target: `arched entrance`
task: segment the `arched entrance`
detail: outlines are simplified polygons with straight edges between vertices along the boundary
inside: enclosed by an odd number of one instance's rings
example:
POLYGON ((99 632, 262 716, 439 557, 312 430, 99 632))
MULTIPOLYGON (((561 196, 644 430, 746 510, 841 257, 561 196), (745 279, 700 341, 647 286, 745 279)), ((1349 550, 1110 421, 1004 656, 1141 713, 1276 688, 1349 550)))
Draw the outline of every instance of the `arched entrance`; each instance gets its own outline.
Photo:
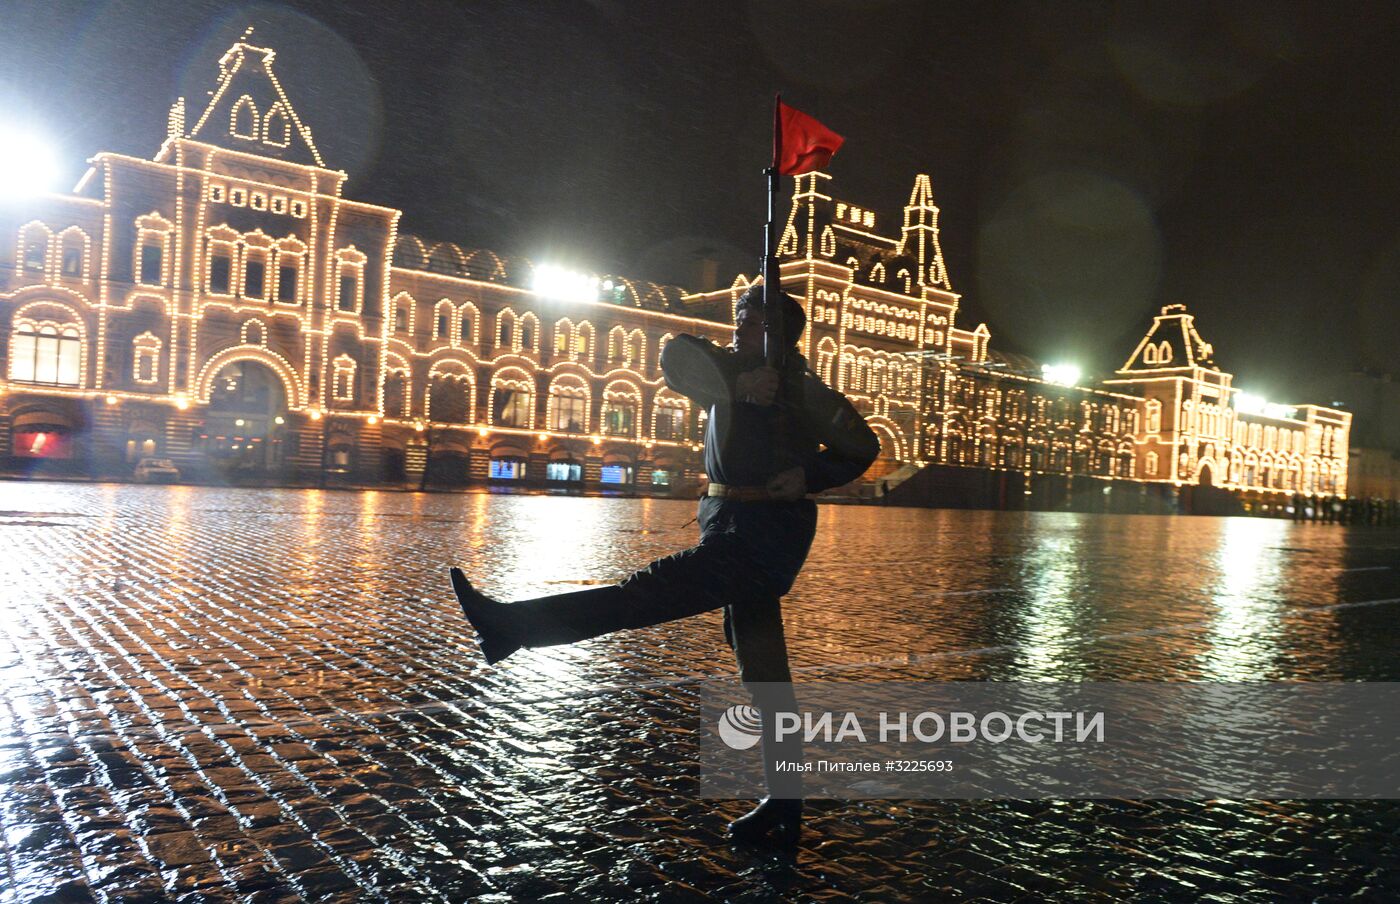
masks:
POLYGON ((879 455, 862 477, 863 481, 877 481, 900 468, 899 456, 901 449, 898 439, 890 428, 879 422, 874 422, 871 426, 879 441, 879 455))
POLYGON ((287 409, 285 389, 279 376, 267 365, 251 360, 236 360, 222 366, 212 378, 203 434, 205 451, 210 460, 227 476, 256 476, 280 469, 284 462, 284 441, 287 409))

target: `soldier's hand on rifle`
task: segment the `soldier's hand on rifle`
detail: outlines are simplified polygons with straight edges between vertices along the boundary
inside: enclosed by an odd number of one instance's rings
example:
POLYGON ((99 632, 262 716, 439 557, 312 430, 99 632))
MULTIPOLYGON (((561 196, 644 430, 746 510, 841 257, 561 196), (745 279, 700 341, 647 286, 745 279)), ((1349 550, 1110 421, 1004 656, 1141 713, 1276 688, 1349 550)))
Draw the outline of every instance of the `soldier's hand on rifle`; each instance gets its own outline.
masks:
POLYGON ((779 385, 779 375, 776 369, 765 366, 739 374, 736 380, 735 393, 738 400, 748 402, 762 406, 771 406, 775 400, 779 385))
POLYGON ((803 498, 807 490, 805 472, 802 467, 798 466, 779 473, 767 483, 766 488, 773 499, 789 501, 803 498))

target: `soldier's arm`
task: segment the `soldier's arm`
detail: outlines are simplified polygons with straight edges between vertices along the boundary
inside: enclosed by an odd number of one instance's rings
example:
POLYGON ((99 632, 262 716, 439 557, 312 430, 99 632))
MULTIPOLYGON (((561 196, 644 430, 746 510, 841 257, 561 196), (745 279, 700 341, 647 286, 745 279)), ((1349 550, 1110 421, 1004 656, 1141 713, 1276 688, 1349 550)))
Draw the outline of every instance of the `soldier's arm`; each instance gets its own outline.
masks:
POLYGON ((666 343, 661 352, 661 366, 667 386, 706 408, 733 398, 735 374, 732 367, 727 366, 726 352, 708 340, 688 334, 679 334, 666 343))
POLYGON ((803 463, 808 492, 819 492, 851 482, 861 476, 880 454, 878 437, 848 399, 840 393, 828 387, 814 376, 810 376, 804 389, 804 407, 809 426, 815 438, 824 448, 809 456, 803 463))

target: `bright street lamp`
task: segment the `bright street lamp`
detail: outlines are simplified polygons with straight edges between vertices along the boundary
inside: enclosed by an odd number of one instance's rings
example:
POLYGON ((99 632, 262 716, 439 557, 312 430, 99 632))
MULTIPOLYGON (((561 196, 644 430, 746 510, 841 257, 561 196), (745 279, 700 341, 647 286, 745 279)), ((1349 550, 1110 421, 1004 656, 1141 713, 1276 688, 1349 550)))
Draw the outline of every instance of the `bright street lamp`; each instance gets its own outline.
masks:
POLYGON ((1069 386, 1077 386, 1082 376, 1082 371, 1078 366, 1071 364, 1044 364, 1042 368, 1042 376, 1046 382, 1069 386))
POLYGON ((0 201, 51 190, 58 177, 59 170, 52 147, 36 132, 10 125, 0 125, 0 201))

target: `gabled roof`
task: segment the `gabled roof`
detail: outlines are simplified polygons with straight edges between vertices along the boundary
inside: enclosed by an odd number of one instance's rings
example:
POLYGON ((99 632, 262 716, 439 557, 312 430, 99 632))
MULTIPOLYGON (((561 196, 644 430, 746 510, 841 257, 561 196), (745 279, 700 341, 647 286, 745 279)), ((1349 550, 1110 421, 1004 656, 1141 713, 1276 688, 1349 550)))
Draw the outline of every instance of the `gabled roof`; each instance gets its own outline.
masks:
POLYGON ((1219 369, 1213 360, 1213 348, 1201 338, 1194 325, 1194 319, 1182 304, 1172 304, 1163 307, 1143 338, 1118 372, 1123 374, 1194 368, 1219 369))
POLYGON ((247 43, 253 29, 249 28, 240 40, 232 45, 219 61, 220 71, 217 84, 203 113, 184 137, 236 150, 319 167, 325 166, 309 129, 301 121, 273 71, 274 50, 247 43))

